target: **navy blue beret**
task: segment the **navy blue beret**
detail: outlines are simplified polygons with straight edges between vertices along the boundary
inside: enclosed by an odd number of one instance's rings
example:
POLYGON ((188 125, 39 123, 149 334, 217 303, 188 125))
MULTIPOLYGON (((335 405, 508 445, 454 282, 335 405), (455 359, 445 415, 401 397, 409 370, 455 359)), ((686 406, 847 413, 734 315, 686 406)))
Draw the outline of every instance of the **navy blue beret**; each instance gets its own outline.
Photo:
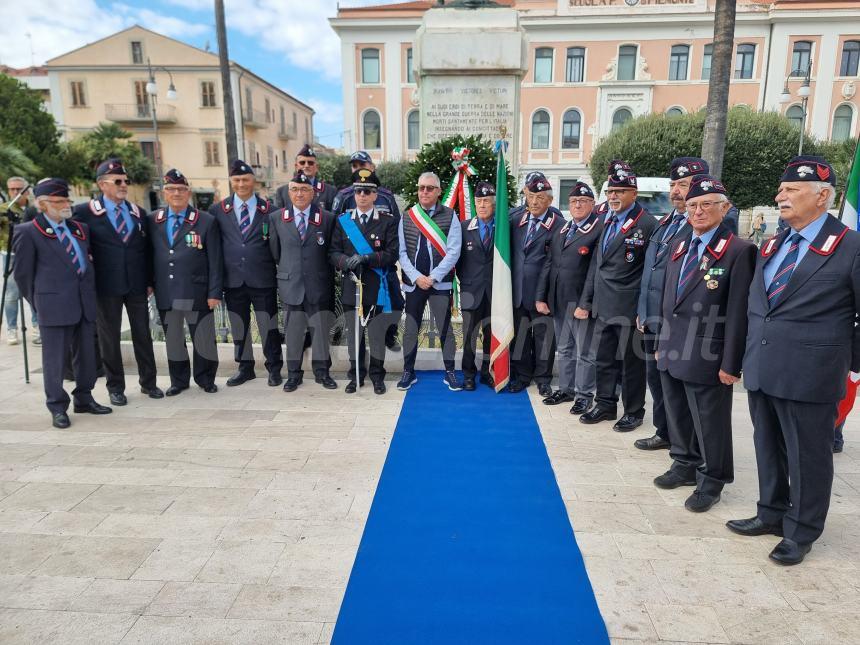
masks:
POLYGON ((480 181, 477 185, 475 191, 475 197, 482 197, 495 196, 496 194, 495 186, 488 182, 484 181, 480 181))
POLYGON ((234 176, 245 175, 249 174, 254 175, 253 168, 249 164, 239 159, 235 159, 231 165, 229 172, 229 176, 234 176))
POLYGON ((836 173, 830 164, 822 156, 803 155, 794 157, 787 166, 781 178, 780 182, 812 181, 825 182, 835 186, 836 184, 836 173))
POLYGON ((189 186, 188 181, 186 177, 178 170, 174 168, 167 171, 163 178, 165 184, 182 185, 189 186))
POLYGON ((122 175, 127 173, 120 159, 116 158, 111 158, 104 161, 97 167, 96 174, 97 177, 109 174, 115 174, 122 175))
POLYGON ((696 175, 705 174, 709 174, 709 165, 705 160, 697 157, 679 157, 672 160, 670 164, 670 179, 674 181, 696 175))
POLYGON ((61 178, 44 178, 37 183, 33 190, 34 197, 49 196, 69 198, 69 187, 67 181, 61 178))
POLYGON ((719 179, 708 174, 701 174, 693 177, 690 187, 685 199, 689 200, 693 198, 705 195, 720 194, 727 195, 727 190, 723 184, 719 179))

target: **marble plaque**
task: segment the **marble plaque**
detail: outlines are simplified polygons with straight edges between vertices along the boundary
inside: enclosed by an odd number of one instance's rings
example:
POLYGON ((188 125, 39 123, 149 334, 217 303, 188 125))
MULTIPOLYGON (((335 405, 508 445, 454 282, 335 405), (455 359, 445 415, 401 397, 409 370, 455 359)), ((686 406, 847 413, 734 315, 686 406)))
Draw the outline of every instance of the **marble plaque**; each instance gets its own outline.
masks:
POLYGON ((480 134, 490 141, 498 140, 501 126, 505 126, 509 137, 515 132, 515 116, 518 110, 517 99, 518 77, 511 75, 438 75, 428 74, 422 78, 420 106, 422 137, 423 142, 432 143, 448 137, 458 135, 467 136, 480 134))

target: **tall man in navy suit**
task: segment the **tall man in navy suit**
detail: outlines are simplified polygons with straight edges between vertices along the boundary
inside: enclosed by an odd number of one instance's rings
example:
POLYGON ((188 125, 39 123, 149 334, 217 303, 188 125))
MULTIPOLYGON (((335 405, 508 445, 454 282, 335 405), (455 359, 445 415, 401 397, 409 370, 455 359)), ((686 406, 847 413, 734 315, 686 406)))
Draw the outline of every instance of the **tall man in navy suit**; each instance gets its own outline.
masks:
POLYGON ((66 352, 71 348, 72 360, 76 386, 72 393, 75 413, 109 414, 112 410, 95 402, 91 394, 96 378, 94 334, 97 307, 94 270, 90 253, 89 233, 85 225, 70 219, 72 214, 68 185, 63 179, 50 178, 41 180, 33 189, 39 214, 33 220, 14 228, 14 277, 22 293, 38 314, 42 337, 42 364, 46 404, 52 415, 53 426, 62 429, 71 426, 67 411, 70 401, 62 383, 66 352))
POLYGON ((748 328, 743 368, 753 426, 759 482, 759 501, 755 517, 727 522, 728 529, 743 535, 773 534, 783 538, 770 553, 770 558, 781 565, 800 563, 823 531, 830 500, 833 477, 833 443, 837 405, 845 394, 848 371, 860 371, 860 329, 857 325, 860 308, 860 233, 849 229, 826 211, 834 204, 836 179, 834 170, 822 157, 798 156, 787 165, 776 198, 786 227, 761 246, 749 295, 748 328))

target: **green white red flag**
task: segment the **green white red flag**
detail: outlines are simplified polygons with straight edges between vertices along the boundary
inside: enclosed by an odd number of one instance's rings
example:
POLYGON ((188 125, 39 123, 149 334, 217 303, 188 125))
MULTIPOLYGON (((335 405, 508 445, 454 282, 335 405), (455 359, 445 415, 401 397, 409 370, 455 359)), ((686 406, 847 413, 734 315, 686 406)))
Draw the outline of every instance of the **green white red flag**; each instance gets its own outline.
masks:
POLYGON ((860 214, 860 142, 858 142, 850 172, 846 184, 845 196, 843 201, 841 217, 842 222, 852 230, 856 230, 860 229, 858 214, 860 214))
POLYGON ((510 347, 514 338, 514 325, 512 299, 510 228, 507 221, 508 205, 507 171, 504 158, 506 143, 501 140, 496 142, 495 149, 497 156, 495 226, 491 313, 491 346, 490 369, 494 378, 496 392, 502 391, 507 385, 510 379, 510 347))

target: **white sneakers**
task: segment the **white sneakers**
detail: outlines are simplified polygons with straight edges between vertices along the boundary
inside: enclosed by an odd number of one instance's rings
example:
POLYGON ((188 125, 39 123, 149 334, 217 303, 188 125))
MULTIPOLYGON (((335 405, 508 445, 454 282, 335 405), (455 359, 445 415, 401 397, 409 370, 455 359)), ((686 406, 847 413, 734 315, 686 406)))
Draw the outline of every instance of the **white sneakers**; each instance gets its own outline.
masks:
POLYGON ((7 330, 7 341, 8 345, 13 346, 19 344, 17 329, 7 330))

